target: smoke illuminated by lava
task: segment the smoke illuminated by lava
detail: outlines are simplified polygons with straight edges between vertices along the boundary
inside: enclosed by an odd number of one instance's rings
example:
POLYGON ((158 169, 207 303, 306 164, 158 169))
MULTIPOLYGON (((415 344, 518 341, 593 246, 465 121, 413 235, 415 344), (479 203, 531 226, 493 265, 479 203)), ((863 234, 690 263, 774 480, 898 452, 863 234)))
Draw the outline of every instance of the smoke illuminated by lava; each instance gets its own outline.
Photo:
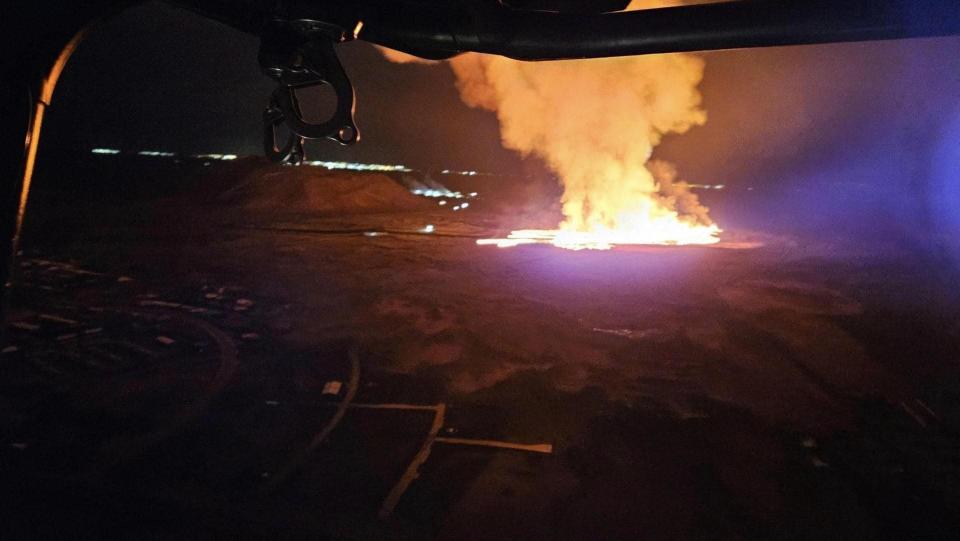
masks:
MULTIPOLYGON (((618 244, 706 244, 718 242, 721 229, 709 219, 708 212, 668 164, 650 160, 654 148, 665 134, 682 133, 707 121, 697 86, 703 77, 704 61, 698 56, 683 53, 616 58, 546 62, 522 62, 498 56, 464 54, 449 61, 465 104, 494 111, 500 120, 502 144, 525 155, 539 156, 558 175, 564 186, 562 209, 565 218, 557 230, 516 230, 506 239, 491 239, 478 242, 506 247, 530 243, 551 243, 559 247, 605 249, 618 244)), ((664 6, 668 1, 635 1, 631 8, 664 6)), ((386 55, 394 60, 405 61, 394 54, 386 55)))

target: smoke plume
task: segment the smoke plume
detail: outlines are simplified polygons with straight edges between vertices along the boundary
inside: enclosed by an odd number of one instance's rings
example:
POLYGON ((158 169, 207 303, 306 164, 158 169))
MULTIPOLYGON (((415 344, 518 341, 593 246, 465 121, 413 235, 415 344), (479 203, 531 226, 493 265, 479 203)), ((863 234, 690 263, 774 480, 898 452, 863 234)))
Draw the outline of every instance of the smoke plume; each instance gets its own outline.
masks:
MULTIPOLYGON (((678 221, 693 225, 711 225, 707 210, 678 178, 675 168, 663 162, 650 161, 653 151, 664 135, 684 132, 707 121, 698 87, 703 76, 704 62, 699 56, 684 53, 615 58, 545 62, 523 62, 497 56, 465 54, 448 61, 456 76, 460 96, 467 105, 495 112, 500 122, 502 143, 508 148, 541 158, 558 176, 564 185, 562 229, 580 231, 614 230, 678 221)), ((677 3, 659 0, 634 2, 630 9, 664 6, 677 3)), ((391 60, 407 60, 392 52, 387 55, 391 60)))

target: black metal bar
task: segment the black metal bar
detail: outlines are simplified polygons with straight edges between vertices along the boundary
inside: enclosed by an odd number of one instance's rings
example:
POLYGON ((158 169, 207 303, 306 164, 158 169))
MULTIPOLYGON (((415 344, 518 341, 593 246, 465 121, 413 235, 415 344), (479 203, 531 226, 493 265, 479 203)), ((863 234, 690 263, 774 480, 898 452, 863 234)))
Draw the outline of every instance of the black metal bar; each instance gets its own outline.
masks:
POLYGON ((582 14, 513 10, 493 2, 401 0, 356 0, 352 1, 288 0, 275 3, 256 0, 237 2, 202 0, 177 0, 180 4, 248 31, 253 31, 255 15, 292 20, 312 20, 336 24, 349 31, 358 20, 365 21, 359 38, 421 56, 440 58, 471 51, 501 55, 523 60, 542 60, 618 56, 657 53, 940 36, 960 34, 960 0, 746 0, 616 13, 582 14))
POLYGON ((745 0, 730 2, 594 15, 511 11, 494 8, 473 14, 455 14, 446 19, 450 26, 447 34, 438 33, 437 16, 410 12, 365 21, 363 39, 407 51, 442 49, 446 52, 473 51, 501 55, 522 60, 542 60, 617 56, 674 52, 940 36, 960 34, 960 0, 745 0))

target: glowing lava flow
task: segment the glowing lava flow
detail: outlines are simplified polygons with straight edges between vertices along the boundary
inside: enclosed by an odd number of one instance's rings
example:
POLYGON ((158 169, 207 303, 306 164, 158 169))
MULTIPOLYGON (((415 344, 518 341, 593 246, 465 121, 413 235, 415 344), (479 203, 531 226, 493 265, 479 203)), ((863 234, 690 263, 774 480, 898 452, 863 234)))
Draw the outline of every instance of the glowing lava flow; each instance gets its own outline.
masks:
POLYGON ((615 230, 603 229, 593 231, 555 230, 542 230, 530 229, 513 231, 505 238, 480 239, 475 242, 479 245, 494 245, 501 248, 508 248, 528 244, 548 244, 565 249, 576 250, 588 249, 607 250, 617 245, 705 245, 719 242, 719 234, 723 231, 715 224, 707 225, 692 225, 676 220, 664 220, 642 229, 615 230))

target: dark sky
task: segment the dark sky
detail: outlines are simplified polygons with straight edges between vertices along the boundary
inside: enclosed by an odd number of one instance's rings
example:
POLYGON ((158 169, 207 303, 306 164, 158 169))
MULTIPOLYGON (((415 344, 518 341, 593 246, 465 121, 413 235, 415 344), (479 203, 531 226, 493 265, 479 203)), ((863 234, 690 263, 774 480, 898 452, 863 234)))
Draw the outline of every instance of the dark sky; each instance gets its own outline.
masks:
MULTIPOLYGON (((694 182, 759 183, 795 182, 801 177, 857 178, 895 170, 899 182, 921 182, 934 148, 941 144, 947 124, 960 116, 960 37, 891 42, 812 46, 707 53, 706 75, 702 87, 710 122, 683 136, 668 137, 657 154, 677 162, 682 174, 694 182)), ((193 152, 260 153, 260 113, 273 84, 260 73, 256 60, 257 39, 160 3, 149 3, 130 10, 103 24, 78 50, 58 89, 51 115, 55 141, 71 140, 76 145, 193 152)), ((364 140, 352 149, 325 142, 312 146, 311 158, 400 163, 427 169, 457 168, 496 171, 538 170, 530 160, 524 161, 500 147, 496 119, 492 114, 466 108, 460 102, 448 67, 388 64, 367 43, 352 43, 340 47, 342 60, 354 83, 358 97, 357 118, 364 140)))
MULTIPOLYGON (((78 139, 92 146, 109 146, 138 149, 249 154, 261 153, 261 113, 275 84, 261 73, 257 62, 258 38, 154 1, 129 10, 99 26, 80 47, 68 67, 58 89, 53 116, 73 117, 56 127, 78 128, 78 139)), ((461 106, 450 69, 444 66, 403 66, 389 63, 369 44, 358 42, 340 46, 338 51, 355 87, 358 100, 357 119, 364 141, 350 149, 328 141, 312 145, 310 157, 410 164, 423 167, 497 168, 502 162, 516 168, 514 154, 501 150, 496 120, 492 115, 461 106)))

